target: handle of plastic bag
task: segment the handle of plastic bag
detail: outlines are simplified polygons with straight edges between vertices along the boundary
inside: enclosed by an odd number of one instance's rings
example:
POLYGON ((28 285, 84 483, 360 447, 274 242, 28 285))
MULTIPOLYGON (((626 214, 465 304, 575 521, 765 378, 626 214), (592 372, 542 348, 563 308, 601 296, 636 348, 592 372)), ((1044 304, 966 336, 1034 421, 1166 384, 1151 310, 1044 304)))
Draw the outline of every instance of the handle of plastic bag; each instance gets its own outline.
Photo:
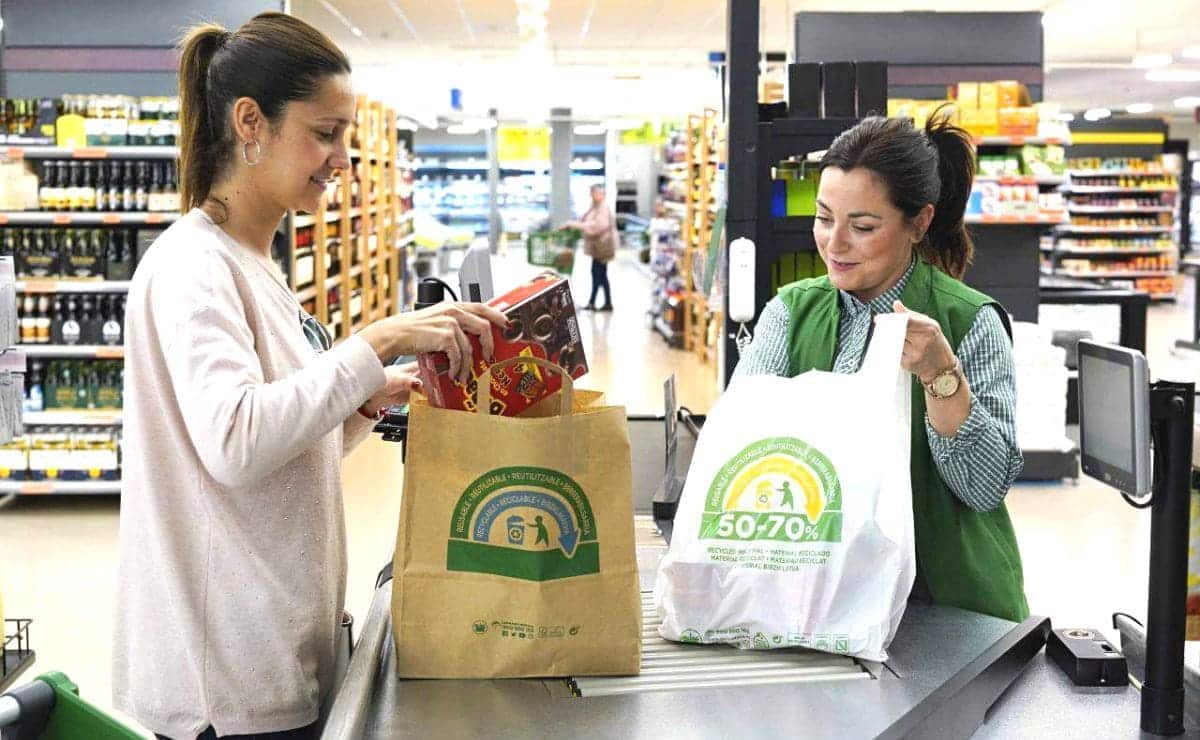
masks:
POLYGON ((513 357, 492 364, 484 374, 480 376, 478 384, 476 413, 486 415, 490 414, 491 390, 491 378, 493 372, 518 364, 533 364, 545 370, 560 375, 562 382, 561 390, 562 396, 562 402, 560 411, 562 416, 570 416, 573 411, 573 379, 563 368, 547 360, 535 357, 513 357))
POLYGON ((900 364, 907 332, 908 316, 902 313, 877 314, 866 354, 859 372, 887 378, 893 377, 902 370, 900 364))

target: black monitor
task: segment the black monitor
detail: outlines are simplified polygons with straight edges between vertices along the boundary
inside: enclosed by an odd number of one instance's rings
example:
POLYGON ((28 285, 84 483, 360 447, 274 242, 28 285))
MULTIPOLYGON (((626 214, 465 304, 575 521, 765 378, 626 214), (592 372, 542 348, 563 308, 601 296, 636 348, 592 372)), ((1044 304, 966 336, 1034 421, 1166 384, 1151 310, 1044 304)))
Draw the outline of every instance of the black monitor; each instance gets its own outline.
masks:
POLYGON ((1140 496, 1150 493, 1152 480, 1149 445, 1149 380, 1146 359, 1142 353, 1120 346, 1082 340, 1078 343, 1079 363, 1079 405, 1081 461, 1083 473, 1106 483, 1131 496, 1140 496))

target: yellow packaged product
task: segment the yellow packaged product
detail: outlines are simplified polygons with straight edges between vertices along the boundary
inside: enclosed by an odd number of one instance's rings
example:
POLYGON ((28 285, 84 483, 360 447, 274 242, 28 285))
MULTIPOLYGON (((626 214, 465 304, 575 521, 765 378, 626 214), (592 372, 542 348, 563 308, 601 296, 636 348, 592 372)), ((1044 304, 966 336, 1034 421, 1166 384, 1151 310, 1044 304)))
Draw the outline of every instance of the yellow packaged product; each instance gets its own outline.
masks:
POLYGON ((995 82, 997 93, 997 108, 1015 108, 1022 105, 1021 98, 1021 84, 1014 80, 1003 80, 995 82))
POLYGON ((999 92, 995 82, 980 82, 978 99, 979 101, 979 108, 982 110, 995 110, 999 108, 999 92))
POLYGON ((957 91, 956 98, 960 107, 965 109, 979 107, 979 96, 980 90, 978 82, 959 82, 957 85, 957 91))

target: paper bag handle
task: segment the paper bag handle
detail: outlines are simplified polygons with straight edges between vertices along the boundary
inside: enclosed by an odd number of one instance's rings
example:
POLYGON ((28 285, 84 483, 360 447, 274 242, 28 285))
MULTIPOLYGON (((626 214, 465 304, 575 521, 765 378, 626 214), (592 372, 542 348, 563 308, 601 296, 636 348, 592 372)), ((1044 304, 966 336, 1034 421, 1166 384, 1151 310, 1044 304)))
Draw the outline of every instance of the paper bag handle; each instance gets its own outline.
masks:
POLYGON ((490 415, 491 387, 492 373, 497 370, 504 369, 516 364, 535 364, 544 370, 558 374, 562 379, 561 395, 562 393, 561 416, 569 416, 573 411, 573 379, 563 368, 545 359, 530 356, 528 357, 513 357, 498 362, 491 365, 484 374, 480 376, 477 386, 477 414, 490 415))

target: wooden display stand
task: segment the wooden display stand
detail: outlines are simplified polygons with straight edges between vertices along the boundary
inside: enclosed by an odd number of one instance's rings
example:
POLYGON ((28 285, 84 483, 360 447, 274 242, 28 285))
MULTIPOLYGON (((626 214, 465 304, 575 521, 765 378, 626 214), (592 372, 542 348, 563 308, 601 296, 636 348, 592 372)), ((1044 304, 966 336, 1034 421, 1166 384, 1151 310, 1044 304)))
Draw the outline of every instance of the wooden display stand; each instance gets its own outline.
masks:
POLYGON ((337 341, 343 340, 369 323, 403 309, 400 287, 407 271, 406 252, 410 234, 411 213, 401 207, 400 181, 395 110, 359 95, 357 114, 350 141, 351 167, 341 173, 341 204, 329 210, 323 198, 318 213, 291 218, 292 269, 289 280, 301 303, 315 302, 313 315, 328 328, 337 341), (295 268, 296 230, 313 227, 313 282, 308 285, 297 285, 295 268), (330 305, 331 290, 337 298, 336 307, 330 305))
POLYGON ((694 264, 703 264, 712 236, 717 207, 713 202, 712 183, 720 156, 720 133, 716 110, 705 109, 703 114, 688 116, 687 181, 688 186, 684 227, 685 250, 682 262, 685 284, 683 334, 684 349, 694 352, 704 363, 716 357, 716 333, 711 327, 720 325, 720 307, 714 312, 709 310, 707 297, 694 283, 694 264))

